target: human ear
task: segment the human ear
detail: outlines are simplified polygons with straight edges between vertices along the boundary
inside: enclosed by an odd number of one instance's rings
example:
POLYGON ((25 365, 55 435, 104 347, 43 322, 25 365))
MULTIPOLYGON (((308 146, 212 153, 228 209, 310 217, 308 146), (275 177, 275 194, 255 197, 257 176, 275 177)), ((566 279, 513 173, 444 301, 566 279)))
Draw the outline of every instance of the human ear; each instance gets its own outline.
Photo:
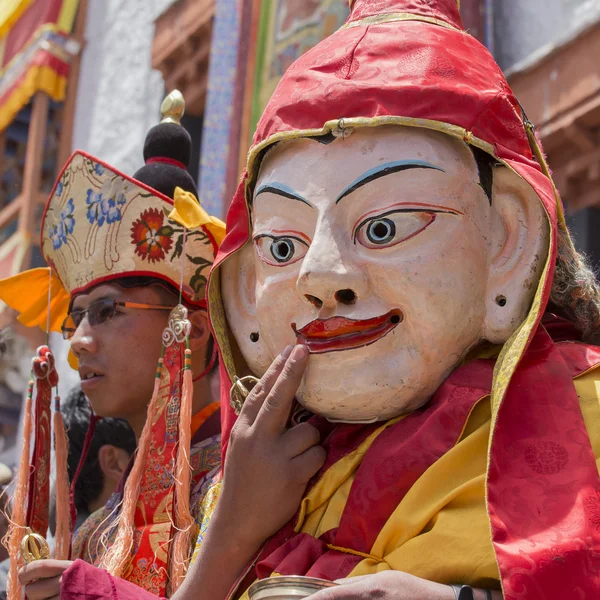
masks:
POLYGON ((99 466, 103 474, 105 481, 109 481, 118 484, 130 461, 130 456, 125 450, 109 444, 102 445, 98 452, 98 460, 99 466))
POLYGON ((190 348, 192 352, 196 352, 207 344, 210 336, 210 333, 206 311, 200 310, 193 310, 188 313, 188 318, 192 324, 192 328, 189 339, 190 348))
POLYGON ((223 263, 221 278, 221 291, 227 319, 233 335, 244 358, 253 373, 259 377, 265 373, 271 363, 271 359, 262 339, 257 317, 256 304, 256 274, 253 243, 249 242, 239 251, 234 254, 223 263))
POLYGON ((493 343, 504 343, 525 319, 535 293, 547 256, 549 245, 549 221, 541 202, 532 187, 508 167, 495 168, 493 185, 491 235, 491 248, 485 306, 484 338, 493 343))

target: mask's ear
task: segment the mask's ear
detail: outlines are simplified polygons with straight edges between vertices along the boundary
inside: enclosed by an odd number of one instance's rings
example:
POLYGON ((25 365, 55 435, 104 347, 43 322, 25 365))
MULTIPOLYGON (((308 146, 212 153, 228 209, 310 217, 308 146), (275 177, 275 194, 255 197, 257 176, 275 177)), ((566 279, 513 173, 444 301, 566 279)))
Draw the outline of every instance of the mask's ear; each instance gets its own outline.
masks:
POLYGON ((221 267, 221 290, 227 321, 233 335, 244 358, 254 375, 260 377, 266 372, 272 361, 262 339, 257 320, 255 291, 256 285, 256 275, 254 259, 254 249, 251 242, 246 244, 243 248, 224 261, 221 267))
POLYGON ((490 263, 486 299, 486 313, 483 337, 493 343, 504 343, 524 320, 528 312, 547 258, 549 246, 549 222, 541 201, 530 185, 509 168, 499 167, 494 170, 492 209, 492 231, 490 263))

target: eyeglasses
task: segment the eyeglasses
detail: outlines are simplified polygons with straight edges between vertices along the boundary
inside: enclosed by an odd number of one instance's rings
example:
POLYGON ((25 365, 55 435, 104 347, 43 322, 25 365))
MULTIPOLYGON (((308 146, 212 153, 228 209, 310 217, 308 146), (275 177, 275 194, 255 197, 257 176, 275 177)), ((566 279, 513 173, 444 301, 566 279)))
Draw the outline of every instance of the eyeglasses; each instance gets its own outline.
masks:
POLYGON ((117 307, 153 310, 166 310, 170 311, 175 307, 171 306, 154 305, 130 302, 120 302, 110 298, 104 298, 91 303, 86 310, 74 310, 65 319, 61 327, 62 333, 65 340, 71 339, 87 313, 89 324, 92 326, 100 325, 112 319, 117 313, 117 307))

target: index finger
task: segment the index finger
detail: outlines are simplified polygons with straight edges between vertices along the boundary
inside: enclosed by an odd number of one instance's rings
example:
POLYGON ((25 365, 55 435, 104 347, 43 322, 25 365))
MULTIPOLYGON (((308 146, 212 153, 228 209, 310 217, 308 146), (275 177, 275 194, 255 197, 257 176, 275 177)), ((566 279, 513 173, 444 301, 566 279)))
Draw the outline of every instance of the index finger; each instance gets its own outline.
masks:
POLYGON ((267 427, 274 431, 281 432, 286 429, 296 392, 299 386, 305 371, 309 355, 309 349, 303 345, 296 345, 286 362, 281 373, 277 379, 262 406, 255 422, 262 427, 267 427))
POLYGON ((71 566, 71 561, 47 559, 49 560, 38 560, 25 565, 19 570, 18 577, 21 585, 26 585, 34 581, 41 579, 47 579, 60 575, 71 566))
POLYGON ((267 371, 250 392, 244 402, 239 416, 238 421, 248 425, 252 425, 256 418, 264 401, 284 368, 287 359, 293 350, 293 346, 287 346, 281 353, 272 363, 267 371))

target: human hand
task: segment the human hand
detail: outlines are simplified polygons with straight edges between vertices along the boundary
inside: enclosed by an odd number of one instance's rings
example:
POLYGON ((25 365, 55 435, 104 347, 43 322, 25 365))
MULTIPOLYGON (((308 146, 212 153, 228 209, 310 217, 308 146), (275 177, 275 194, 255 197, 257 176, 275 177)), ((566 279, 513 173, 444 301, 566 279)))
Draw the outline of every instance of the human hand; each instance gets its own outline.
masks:
MULTIPOLYGON (((320 591, 310 596, 308 600, 361 600, 375 598, 382 600, 455 600, 456 594, 450 586, 433 582, 399 571, 387 570, 376 574, 343 579, 336 582, 339 586, 320 591)), ((488 596, 484 589, 473 589, 475 600, 485 600, 490 597, 494 600, 502 600, 502 593, 498 591, 490 591, 488 596)))
POLYGON ((455 600, 455 593, 450 586, 436 583, 399 571, 388 570, 375 574, 338 580, 339 586, 325 589, 310 596, 309 600, 362 600, 374 598, 381 600, 455 600))
POLYGON ((46 559, 48 560, 38 560, 25 565, 19 571, 18 577, 20 583, 24 588, 25 594, 28 600, 59 600, 62 575, 73 563, 72 561, 46 559))
POLYGON ((231 529, 238 541, 257 548, 291 519, 297 510, 308 481, 325 462, 325 450, 319 446, 319 432, 311 425, 305 422, 288 430, 287 426, 295 395, 307 365, 309 351, 304 345, 286 348, 248 395, 232 432, 225 461, 223 487, 211 528, 224 526, 231 529), (220 520, 217 515, 226 515, 220 520))

